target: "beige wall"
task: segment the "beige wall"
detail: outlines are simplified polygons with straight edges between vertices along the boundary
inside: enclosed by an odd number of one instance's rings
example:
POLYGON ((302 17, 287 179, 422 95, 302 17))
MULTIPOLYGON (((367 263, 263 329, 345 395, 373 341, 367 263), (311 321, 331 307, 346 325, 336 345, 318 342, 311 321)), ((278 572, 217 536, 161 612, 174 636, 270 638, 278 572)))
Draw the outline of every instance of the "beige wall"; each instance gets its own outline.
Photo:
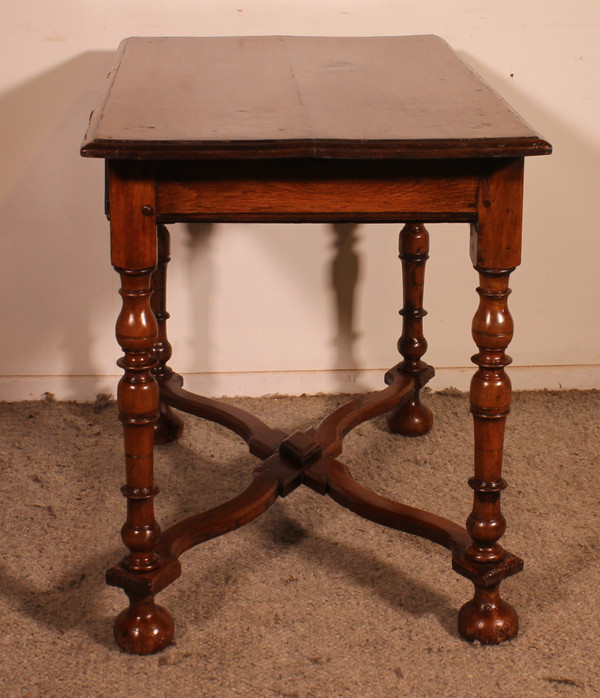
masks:
MULTIPOLYGON (((600 4, 596 1, 519 0, 373 0, 369 2, 342 0, 170 0, 76 0, 23 0, 4 9, 0 20, 0 223, 3 344, 0 354, 0 400, 37 397, 49 389, 60 397, 91 398, 99 390, 114 391, 118 350, 112 330, 119 307, 116 276, 109 266, 107 223, 103 217, 103 163, 81 159, 77 152, 87 121, 120 39, 130 35, 302 34, 347 35, 436 33, 444 37, 555 146, 554 156, 528 160, 526 174, 524 265, 513 275, 511 303, 517 333, 509 351, 516 361, 511 373, 515 387, 600 387, 600 278, 596 272, 600 252, 595 206, 600 197, 600 4)), ((174 250, 170 286, 171 336, 177 352, 176 369, 190 374, 188 384, 213 394, 292 392, 363 388, 380 385, 381 371, 397 361, 395 345, 399 333, 400 269, 396 254, 398 226, 359 226, 342 264, 359 263, 354 306, 347 289, 342 305, 353 312, 353 330, 338 330, 332 268, 337 243, 345 234, 328 226, 173 226, 174 250)), ((473 347, 469 325, 476 306, 476 276, 469 263, 467 226, 431 226, 432 254, 428 269, 426 334, 430 345, 428 360, 440 369, 434 387, 467 386, 473 347)))

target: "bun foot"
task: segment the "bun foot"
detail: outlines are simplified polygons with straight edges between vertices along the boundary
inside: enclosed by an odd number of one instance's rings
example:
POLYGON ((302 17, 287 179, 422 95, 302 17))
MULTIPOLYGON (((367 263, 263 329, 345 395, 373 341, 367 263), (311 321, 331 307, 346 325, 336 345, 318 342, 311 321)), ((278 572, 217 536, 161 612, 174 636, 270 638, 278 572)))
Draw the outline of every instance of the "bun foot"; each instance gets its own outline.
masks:
POLYGON ((489 589, 482 589, 476 588, 474 598, 463 606, 459 612, 458 623, 459 634, 469 642, 477 641, 489 645, 501 643, 516 638, 518 631, 518 618, 517 613, 511 605, 501 599, 497 586, 489 589))
POLYGON ((159 418, 154 427, 154 443, 159 444, 163 444, 172 442, 178 439, 181 435, 183 431, 183 420, 176 414, 172 410, 168 405, 161 403, 159 410, 159 418))
POLYGON ((412 437, 421 436, 427 433, 431 429, 433 422, 433 414, 429 408, 421 402, 417 396, 387 413, 386 417, 388 427, 392 433, 412 437))
POLYGON ((130 606, 119 614, 114 625, 114 635, 118 645, 124 651, 132 654, 143 655, 155 653, 167 647, 172 642, 174 631, 174 624, 171 616, 167 610, 160 606, 156 605, 152 596, 142 599, 130 595, 130 606))

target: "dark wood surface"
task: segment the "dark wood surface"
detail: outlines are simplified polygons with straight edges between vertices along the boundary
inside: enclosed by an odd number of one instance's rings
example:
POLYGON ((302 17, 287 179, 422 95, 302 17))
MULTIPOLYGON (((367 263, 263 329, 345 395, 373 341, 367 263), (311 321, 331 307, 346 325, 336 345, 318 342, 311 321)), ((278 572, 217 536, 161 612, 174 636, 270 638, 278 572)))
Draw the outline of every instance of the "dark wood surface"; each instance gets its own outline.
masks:
POLYGON ((116 65, 92 117, 82 149, 83 156, 113 158, 246 158, 295 157, 410 158, 523 156, 550 153, 550 145, 526 123, 437 36, 339 38, 335 37, 258 37, 170 38, 130 38, 121 43, 116 65))
POLYGON ((474 583, 474 596, 459 611, 458 630, 464 638, 493 645, 515 637, 519 626, 516 611, 498 594, 501 581, 521 570, 522 562, 499 544, 506 526, 501 506, 504 428, 511 400, 507 350, 514 329, 508 305, 510 272, 520 263, 524 156, 550 152, 550 147, 436 37, 342 39, 273 37, 194 39, 129 39, 121 45, 117 66, 93 115, 82 154, 107 158, 107 212, 110 218, 112 264, 121 277, 122 309, 115 329, 124 356, 117 362, 124 371, 117 392, 125 443, 127 516, 121 534, 129 553, 107 573, 107 581, 126 590, 130 605, 115 619, 114 634, 123 650, 143 654, 157 651, 170 644, 175 629, 169 612, 156 605, 153 597, 181 575, 180 555, 195 545, 249 523, 281 497, 303 484, 370 520, 429 539, 452 550, 452 567, 474 583), (316 428, 287 434, 238 409, 185 391, 182 379, 168 365, 172 352, 167 333, 166 277, 170 251, 166 222, 191 221, 393 221, 405 223, 399 242, 403 281, 402 334, 397 346, 403 360, 385 375, 387 388, 339 408, 316 428), (384 498, 359 484, 340 460, 344 435, 363 421, 384 413, 393 433, 420 436, 432 427, 433 415, 421 402, 420 390, 434 373, 424 361, 425 349, 423 293, 429 236, 424 221, 468 221, 471 225, 471 259, 479 275, 479 304, 472 322, 476 369, 470 391, 474 428, 473 506, 465 526, 384 498), (230 501, 161 530, 154 513, 153 447, 179 438, 183 424, 172 408, 220 423, 246 440, 251 453, 263 460, 245 489, 230 501))

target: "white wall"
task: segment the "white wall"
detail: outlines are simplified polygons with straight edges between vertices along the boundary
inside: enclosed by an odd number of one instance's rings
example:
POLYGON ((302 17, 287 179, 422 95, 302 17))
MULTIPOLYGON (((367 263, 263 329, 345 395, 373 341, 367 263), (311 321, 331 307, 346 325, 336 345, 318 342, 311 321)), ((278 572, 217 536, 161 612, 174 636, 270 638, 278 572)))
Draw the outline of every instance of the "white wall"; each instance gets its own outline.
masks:
MULTIPOLYGON (((103 216, 103 162, 80 159, 78 151, 87 121, 120 40, 128 35, 201 35, 268 34, 361 35, 435 33, 444 37, 555 146, 554 156, 528 159, 526 176, 524 262, 512 279, 511 305, 517 333, 509 351, 516 361, 511 373, 515 387, 600 387, 600 276, 596 272, 600 251, 595 215, 600 193, 600 4, 595 0, 504 0, 370 0, 172 0, 168 3, 155 0, 25 0, 5 6, 0 16, 0 218, 3 345, 0 354, 0 399, 21 399, 51 391, 61 397, 89 399, 101 390, 114 392, 118 349, 112 333, 118 309, 117 278, 109 265, 108 226, 103 216)), ((338 332, 332 274, 336 235, 331 226, 238 226, 173 226, 174 256, 170 277, 171 336, 177 355, 174 368, 190 374, 186 383, 212 394, 295 392, 361 388, 380 385, 381 371, 398 361, 395 346, 400 330, 400 265, 396 257, 398 226, 358 226, 347 260, 359 262, 352 331, 338 332)), ((467 386, 473 347, 469 324, 477 303, 475 274, 468 259, 468 233, 466 225, 431 226, 432 250, 426 291, 428 360, 440 369, 434 387, 467 386)))

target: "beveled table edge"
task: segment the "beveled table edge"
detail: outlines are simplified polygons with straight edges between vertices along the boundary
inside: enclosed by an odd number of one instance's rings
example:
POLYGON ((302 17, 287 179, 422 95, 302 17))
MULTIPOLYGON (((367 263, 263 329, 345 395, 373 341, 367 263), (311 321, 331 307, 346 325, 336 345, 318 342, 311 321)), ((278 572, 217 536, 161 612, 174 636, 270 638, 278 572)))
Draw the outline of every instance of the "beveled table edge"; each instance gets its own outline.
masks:
POLYGON ((83 142, 80 152, 83 157, 112 159, 155 160, 195 159, 202 160, 227 159, 283 159, 287 158, 344 159, 368 160, 373 159, 420 159, 510 157, 518 157, 551 154, 552 146, 541 137, 524 137, 498 141, 494 139, 466 140, 388 141, 382 140, 370 141, 341 140, 239 141, 191 142, 177 141, 118 141, 87 139, 83 142))

